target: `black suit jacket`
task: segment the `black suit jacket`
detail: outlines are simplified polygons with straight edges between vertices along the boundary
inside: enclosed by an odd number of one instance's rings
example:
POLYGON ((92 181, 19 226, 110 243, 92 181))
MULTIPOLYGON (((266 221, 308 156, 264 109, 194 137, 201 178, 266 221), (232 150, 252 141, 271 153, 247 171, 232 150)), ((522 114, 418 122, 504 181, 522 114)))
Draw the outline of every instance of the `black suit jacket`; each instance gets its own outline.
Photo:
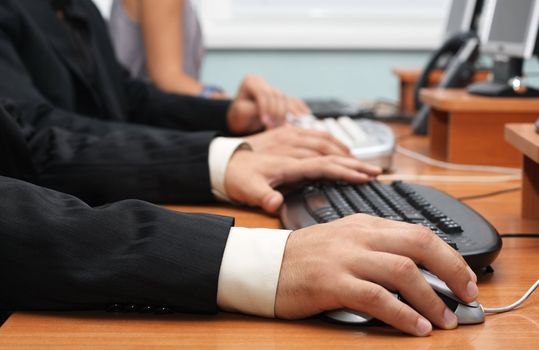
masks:
POLYGON ((188 130, 208 130, 227 131, 226 118, 229 102, 210 100, 164 93, 147 83, 132 79, 116 60, 105 22, 91 0, 73 0, 66 10, 66 15, 84 29, 83 36, 95 67, 91 80, 81 70, 79 52, 66 23, 58 18, 50 4, 50 0, 1 0, 0 5, 0 95, 12 99, 17 106, 32 110, 30 123, 39 126, 46 125, 67 126, 80 116, 119 122, 137 123, 161 127, 188 130))
POLYGON ((132 304, 138 307, 149 306, 155 310, 163 306, 175 311, 205 313, 217 312, 216 300, 219 272, 226 241, 234 219, 210 215, 176 213, 141 201, 131 200, 93 208, 74 197, 20 181, 0 176, 0 311, 5 310, 73 310, 106 309, 115 304, 132 304))

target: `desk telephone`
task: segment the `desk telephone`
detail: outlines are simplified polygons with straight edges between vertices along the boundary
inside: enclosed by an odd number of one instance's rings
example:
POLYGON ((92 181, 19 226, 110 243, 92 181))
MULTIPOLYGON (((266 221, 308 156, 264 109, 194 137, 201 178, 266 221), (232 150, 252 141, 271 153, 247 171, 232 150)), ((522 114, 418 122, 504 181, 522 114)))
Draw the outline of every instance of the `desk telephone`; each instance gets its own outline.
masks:
POLYGON ((471 80, 475 71, 475 65, 479 56, 480 40, 474 32, 467 32, 454 35, 447 40, 438 51, 434 53, 422 73, 416 85, 414 96, 415 105, 418 112, 412 124, 414 132, 418 134, 427 134, 428 118, 430 110, 430 106, 422 104, 420 100, 420 90, 428 86, 429 77, 433 70, 439 68, 441 63, 445 62, 444 75, 437 87, 441 88, 462 87, 466 86, 471 80))

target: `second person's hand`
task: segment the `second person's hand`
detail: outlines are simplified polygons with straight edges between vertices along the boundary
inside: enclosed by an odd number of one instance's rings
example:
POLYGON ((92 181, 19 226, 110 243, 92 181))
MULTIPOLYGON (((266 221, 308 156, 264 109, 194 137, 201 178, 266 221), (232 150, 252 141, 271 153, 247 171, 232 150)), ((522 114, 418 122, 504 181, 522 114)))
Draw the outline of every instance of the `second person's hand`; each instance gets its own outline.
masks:
POLYGON ((306 180, 325 179, 355 183, 360 183, 368 181, 378 174, 378 170, 354 158, 338 156, 324 156, 299 159, 288 157, 263 154, 245 150, 239 150, 232 157, 228 165, 225 178, 225 189, 229 198, 237 202, 262 208, 269 213, 276 213, 283 203, 284 197, 277 189, 280 185, 298 183, 306 180))

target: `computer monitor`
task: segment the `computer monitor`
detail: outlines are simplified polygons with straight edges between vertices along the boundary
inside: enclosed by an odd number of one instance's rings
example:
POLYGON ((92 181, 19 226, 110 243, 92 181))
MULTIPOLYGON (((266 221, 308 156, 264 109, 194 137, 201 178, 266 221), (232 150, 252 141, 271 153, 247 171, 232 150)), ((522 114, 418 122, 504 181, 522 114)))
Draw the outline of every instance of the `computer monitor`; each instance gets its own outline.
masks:
POLYGON ((508 97, 525 96, 534 97, 539 96, 539 92, 528 88, 522 83, 523 61, 532 57, 536 51, 537 38, 539 26, 539 0, 488 0, 485 4, 483 11, 482 28, 480 32, 482 43, 482 53, 494 55, 494 63, 493 76, 489 82, 471 85, 468 91, 479 95, 508 97))
POLYGON ((448 13, 446 20, 445 33, 446 38, 452 37, 456 34, 465 32, 469 32, 473 27, 474 20, 477 13, 476 6, 478 4, 478 0, 451 0, 448 13))

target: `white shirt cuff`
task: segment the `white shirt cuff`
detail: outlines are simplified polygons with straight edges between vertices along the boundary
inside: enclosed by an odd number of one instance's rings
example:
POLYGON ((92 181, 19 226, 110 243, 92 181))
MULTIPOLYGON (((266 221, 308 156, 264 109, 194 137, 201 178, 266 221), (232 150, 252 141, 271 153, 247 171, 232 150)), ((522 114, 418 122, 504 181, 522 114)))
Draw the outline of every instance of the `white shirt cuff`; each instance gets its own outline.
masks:
POLYGON ((287 241, 291 231, 287 230, 265 229, 252 229, 233 227, 230 232, 225 249, 220 271, 218 284, 217 303, 222 310, 234 312, 238 312, 271 318, 275 317, 275 302, 282 261, 287 241))
POLYGON ((226 193, 225 184, 226 173, 229 161, 233 154, 240 148, 251 149, 249 145, 241 138, 234 138, 216 137, 211 143, 209 149, 209 167, 212 192, 217 199, 224 201, 230 201, 226 193))

